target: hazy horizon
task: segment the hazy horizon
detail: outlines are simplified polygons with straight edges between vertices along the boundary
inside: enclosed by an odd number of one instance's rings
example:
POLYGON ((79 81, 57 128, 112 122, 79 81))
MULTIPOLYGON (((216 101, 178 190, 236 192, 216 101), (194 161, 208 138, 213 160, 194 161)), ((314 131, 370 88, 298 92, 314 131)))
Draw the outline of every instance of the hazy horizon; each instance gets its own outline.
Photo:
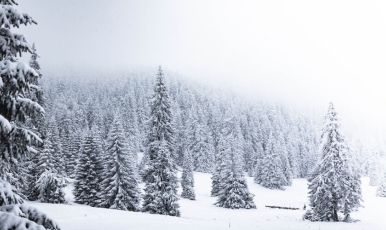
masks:
POLYGON ((386 126, 384 119, 386 115, 386 93, 383 89, 382 79, 386 72, 382 65, 385 61, 386 45, 386 33, 379 28, 386 22, 386 5, 380 1, 365 2, 353 1, 325 1, 321 4, 307 1, 286 2, 226 1, 106 1, 98 0, 90 2, 69 0, 52 1, 36 0, 32 1, 20 0, 19 9, 32 15, 39 24, 20 28, 30 43, 36 43, 42 69, 69 68, 81 68, 101 70, 108 69, 125 69, 162 66, 197 80, 231 87, 237 91, 250 96, 256 95, 285 103, 327 110, 328 102, 334 102, 344 119, 361 123, 374 129, 386 126))

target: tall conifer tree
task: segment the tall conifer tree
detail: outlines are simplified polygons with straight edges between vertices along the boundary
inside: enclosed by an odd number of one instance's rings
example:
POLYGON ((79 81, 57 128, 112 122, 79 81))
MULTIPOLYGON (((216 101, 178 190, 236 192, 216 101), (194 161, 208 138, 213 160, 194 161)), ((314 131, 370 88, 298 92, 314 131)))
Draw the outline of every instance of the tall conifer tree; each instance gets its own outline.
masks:
POLYGON ((173 141, 172 118, 171 106, 169 96, 165 84, 164 77, 160 66, 157 76, 153 96, 150 101, 150 116, 148 121, 147 148, 146 152, 148 160, 143 176, 145 183, 145 190, 143 206, 143 212, 166 215, 176 216, 180 216, 177 191, 178 184, 177 180, 176 171, 177 166, 174 161, 173 148, 173 141))
POLYGON ((340 221, 338 213, 342 211, 344 214, 344 220, 349 221, 349 216, 351 212, 360 206, 361 197, 360 182, 359 176, 352 172, 351 168, 347 159, 348 150, 343 137, 340 131, 340 126, 334 106, 331 102, 325 120, 325 126, 323 130, 322 139, 320 150, 321 151, 319 163, 315 168, 309 181, 309 195, 312 211, 306 214, 305 218, 317 221, 340 221))
MULTIPOLYGON (((18 164, 29 158, 31 154, 37 154, 35 146, 42 142, 35 130, 31 128, 27 121, 30 120, 32 124, 44 113, 44 109, 35 99, 36 92, 40 90, 38 84, 38 80, 40 76, 33 68, 24 63, 18 61, 18 56, 25 52, 34 53, 23 34, 14 33, 10 28, 19 27, 20 25, 37 24, 29 14, 20 12, 16 7, 17 4, 15 0, 0 0, 0 26, 1 30, 0 35, 1 44, 0 57, 0 156, 0 206, 5 205, 13 205, 5 208, 12 211, 8 212, 3 209, 0 212, 0 228, 13 229, 19 229, 26 225, 33 229, 41 228, 34 217, 41 217, 44 215, 37 210, 27 206, 22 206, 16 205, 24 202, 19 196, 13 193, 14 189, 3 179, 8 172, 17 171, 18 164), (27 219, 26 216, 30 216, 30 220, 27 219)), ((45 228, 49 229, 60 230, 59 226, 53 221, 44 216, 40 222, 45 228), (51 226, 46 226, 49 221, 51 226)))
POLYGON ((250 193, 244 176, 243 163, 243 146, 241 141, 243 137, 242 136, 240 126, 236 119, 232 119, 228 121, 228 123, 224 133, 225 143, 228 143, 228 147, 224 149, 223 162, 224 166, 220 174, 220 182, 218 195, 218 199, 216 203, 216 206, 233 209, 238 209, 242 208, 247 209, 256 208, 253 199, 254 195, 250 193))
POLYGON ((280 147, 279 143, 275 140, 273 135, 270 132, 266 146, 265 150, 265 154, 261 160, 261 165, 257 165, 259 168, 255 177, 255 182, 265 187, 272 189, 283 189, 283 186, 287 184, 285 176, 283 172, 282 164, 282 160, 280 157, 280 147))
POLYGON ((186 198, 191 200, 195 200, 194 182, 193 171, 193 164, 192 153, 188 150, 186 150, 184 156, 183 165, 183 169, 181 181, 182 189, 181 197, 186 198))
POLYGON ((383 175, 382 179, 379 186, 378 186, 377 190, 376 195, 380 197, 386 197, 386 172, 384 172, 383 175))
POLYGON ((82 204, 86 204, 92 206, 99 206, 101 202, 100 196, 101 186, 101 176, 103 172, 103 168, 101 162, 102 157, 100 156, 103 154, 99 145, 94 137, 96 131, 90 130, 87 135, 84 141, 82 152, 80 154, 76 172, 74 193, 76 202, 82 204))
POLYGON ((225 161, 225 157, 227 153, 226 151, 229 151, 229 147, 226 139, 220 134, 219 133, 218 150, 215 157, 216 161, 215 162, 215 168, 212 175, 211 180, 212 178, 212 183, 211 196, 217 196, 220 194, 221 176, 225 167, 228 162, 225 161))
POLYGON ((139 211, 140 193, 135 168, 135 163, 136 159, 133 159, 129 149, 126 143, 126 140, 121 122, 119 117, 116 114, 107 140, 107 150, 105 159, 106 159, 103 176, 101 196, 100 196, 102 200, 101 205, 103 207, 128 211, 139 211))

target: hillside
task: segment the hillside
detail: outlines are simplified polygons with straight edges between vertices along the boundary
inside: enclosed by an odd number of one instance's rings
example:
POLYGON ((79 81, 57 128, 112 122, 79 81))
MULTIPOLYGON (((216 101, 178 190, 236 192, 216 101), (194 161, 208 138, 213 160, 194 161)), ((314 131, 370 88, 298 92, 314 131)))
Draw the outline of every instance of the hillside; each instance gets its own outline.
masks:
POLYGON ((292 186, 283 191, 266 189, 252 182, 254 178, 248 177, 248 185, 251 192, 255 195, 254 200, 258 209, 250 210, 234 210, 219 208, 213 205, 217 198, 210 197, 211 175, 204 173, 194 173, 197 201, 192 201, 181 198, 180 202, 182 214, 181 218, 141 213, 129 212, 98 208, 75 204, 71 205, 47 204, 33 202, 32 205, 45 212, 59 223, 63 230, 103 230, 107 229, 116 230, 151 230, 155 229, 164 230, 198 230, 235 229, 344 229, 352 230, 361 229, 383 229, 386 224, 386 220, 379 208, 386 206, 386 198, 375 197, 375 187, 368 186, 368 178, 362 178, 363 199, 365 208, 353 213, 353 218, 361 220, 356 223, 327 223, 303 221, 301 217, 305 213, 302 209, 304 204, 308 202, 307 195, 307 182, 303 179, 294 179, 292 186), (284 210, 265 208, 265 205, 275 205, 297 207, 301 210, 284 210))

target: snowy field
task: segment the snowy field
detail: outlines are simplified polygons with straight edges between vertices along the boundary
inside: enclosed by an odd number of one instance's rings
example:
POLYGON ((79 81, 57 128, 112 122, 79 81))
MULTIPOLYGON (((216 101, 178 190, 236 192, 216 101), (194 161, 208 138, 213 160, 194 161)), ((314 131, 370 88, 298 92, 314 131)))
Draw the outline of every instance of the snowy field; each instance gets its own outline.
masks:
MULTIPOLYGON (((147 230, 180 230, 204 230, 227 229, 324 229, 345 229, 349 230, 364 229, 386 229, 386 219, 382 207, 386 207, 386 198, 375 197, 375 187, 368 186, 368 178, 362 178, 363 199, 365 207, 352 214, 353 218, 361 220, 356 223, 311 222, 302 220, 303 206, 308 203, 307 196, 307 182, 303 179, 297 179, 293 181, 293 186, 287 187, 285 191, 270 190, 253 183, 253 178, 247 177, 250 191, 255 195, 254 199, 257 209, 249 210, 230 210, 214 206, 216 199, 210 196, 211 184, 210 174, 200 173, 194 173, 195 179, 196 201, 180 199, 182 218, 164 216, 97 208, 74 204, 73 205, 47 204, 31 202, 31 204, 55 219, 60 225, 63 230, 132 230, 136 229, 147 230), (265 208, 265 205, 287 206, 300 208, 300 210, 286 210, 265 208)), ((71 198, 71 194, 66 195, 71 198)))

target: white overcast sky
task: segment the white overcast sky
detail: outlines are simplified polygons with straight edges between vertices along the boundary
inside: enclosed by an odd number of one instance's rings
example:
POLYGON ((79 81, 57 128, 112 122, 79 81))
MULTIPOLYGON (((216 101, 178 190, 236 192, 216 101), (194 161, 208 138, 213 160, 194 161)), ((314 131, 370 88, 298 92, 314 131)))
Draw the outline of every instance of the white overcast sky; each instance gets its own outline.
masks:
POLYGON ((385 67, 386 59, 386 1, 308 1, 248 1, 176 0, 172 1, 154 0, 19 0, 19 9, 32 15, 39 24, 22 29, 29 42, 35 42, 39 52, 42 68, 81 66, 88 68, 129 68, 135 66, 146 66, 155 67, 161 64, 165 67, 191 77, 207 80, 228 86, 232 85, 235 89, 297 104, 321 107, 326 110, 330 101, 335 102, 337 109, 345 119, 361 121, 366 116, 366 123, 376 126, 385 125, 386 115, 385 67))

